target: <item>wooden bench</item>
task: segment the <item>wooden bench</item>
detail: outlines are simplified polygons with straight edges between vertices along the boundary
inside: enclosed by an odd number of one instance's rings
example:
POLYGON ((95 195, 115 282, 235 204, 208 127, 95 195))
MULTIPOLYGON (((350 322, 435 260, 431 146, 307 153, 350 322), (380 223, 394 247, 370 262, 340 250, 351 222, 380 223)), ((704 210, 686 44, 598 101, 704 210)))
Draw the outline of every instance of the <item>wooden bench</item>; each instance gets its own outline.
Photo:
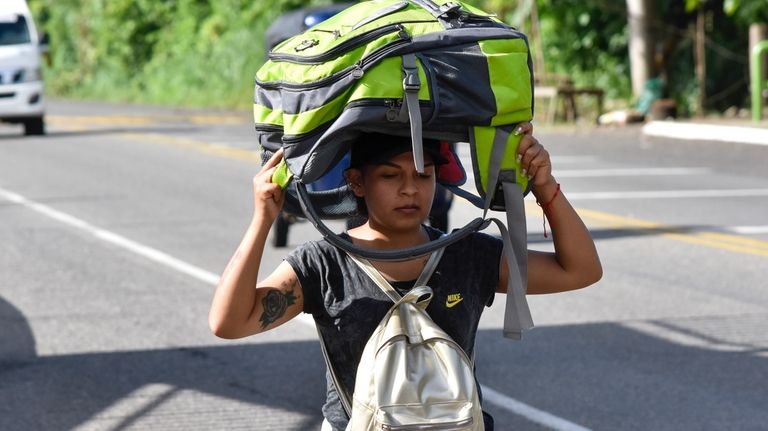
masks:
POLYGON ((566 122, 575 121, 578 117, 577 98, 581 96, 588 96, 596 98, 597 108, 596 120, 603 112, 604 92, 602 89, 595 87, 576 87, 568 80, 566 79, 552 85, 542 85, 536 84, 534 87, 534 98, 548 98, 549 100, 546 112, 546 121, 551 123, 555 121, 557 114, 557 109, 558 101, 562 100, 563 108, 563 117, 566 122))

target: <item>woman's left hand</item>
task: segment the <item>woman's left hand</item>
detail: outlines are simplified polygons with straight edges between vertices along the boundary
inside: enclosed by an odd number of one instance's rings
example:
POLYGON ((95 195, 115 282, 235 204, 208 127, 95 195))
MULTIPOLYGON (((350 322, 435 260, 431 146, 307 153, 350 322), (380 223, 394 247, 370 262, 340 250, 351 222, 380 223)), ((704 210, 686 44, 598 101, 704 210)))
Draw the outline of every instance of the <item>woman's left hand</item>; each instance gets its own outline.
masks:
POLYGON ((534 188, 540 189, 557 184, 552 174, 552 167, 549 153, 537 139, 533 135, 533 125, 529 122, 523 122, 517 128, 515 133, 523 135, 518 147, 518 159, 520 160, 523 174, 527 176, 534 188))

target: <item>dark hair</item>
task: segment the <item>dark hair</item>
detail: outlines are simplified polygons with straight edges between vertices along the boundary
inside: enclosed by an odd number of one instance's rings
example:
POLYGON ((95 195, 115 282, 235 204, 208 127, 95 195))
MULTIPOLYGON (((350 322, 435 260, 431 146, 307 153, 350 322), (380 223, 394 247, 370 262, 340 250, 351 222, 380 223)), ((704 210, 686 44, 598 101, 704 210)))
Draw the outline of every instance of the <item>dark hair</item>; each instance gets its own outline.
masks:
MULTIPOLYGON (((363 171, 366 167, 385 163, 401 153, 413 151, 411 136, 401 136, 378 133, 363 133, 352 146, 349 169, 357 169, 363 171)), ((426 138, 422 141, 425 156, 429 156, 435 164, 439 165, 447 162, 440 152, 440 141, 426 138)), ((357 213, 356 216, 368 218, 367 206, 364 198, 355 195, 357 213)))
MULTIPOLYGON (((350 167, 359 168, 368 165, 375 165, 384 163, 396 156, 403 153, 412 151, 413 146, 412 141, 410 136, 400 136, 377 133, 363 133, 351 147, 350 167)), ((448 162, 441 154, 440 149, 440 141, 426 138, 421 140, 425 155, 429 155, 434 163, 438 165, 448 162)))
POLYGON ((364 198, 356 195, 354 195, 356 203, 356 211, 353 216, 357 217, 368 218, 369 214, 368 213, 367 206, 364 198))

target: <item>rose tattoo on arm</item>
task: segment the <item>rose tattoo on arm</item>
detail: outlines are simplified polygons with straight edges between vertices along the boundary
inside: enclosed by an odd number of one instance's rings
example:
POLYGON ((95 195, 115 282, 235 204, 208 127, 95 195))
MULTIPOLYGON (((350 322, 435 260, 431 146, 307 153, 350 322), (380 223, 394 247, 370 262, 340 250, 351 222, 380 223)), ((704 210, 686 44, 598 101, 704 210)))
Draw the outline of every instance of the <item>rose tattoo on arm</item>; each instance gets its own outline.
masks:
POLYGON ((291 290, 284 292, 277 289, 271 289, 262 300, 263 313, 260 319, 262 330, 272 323, 273 323, 283 316, 289 306, 295 304, 297 299, 292 288, 291 290))

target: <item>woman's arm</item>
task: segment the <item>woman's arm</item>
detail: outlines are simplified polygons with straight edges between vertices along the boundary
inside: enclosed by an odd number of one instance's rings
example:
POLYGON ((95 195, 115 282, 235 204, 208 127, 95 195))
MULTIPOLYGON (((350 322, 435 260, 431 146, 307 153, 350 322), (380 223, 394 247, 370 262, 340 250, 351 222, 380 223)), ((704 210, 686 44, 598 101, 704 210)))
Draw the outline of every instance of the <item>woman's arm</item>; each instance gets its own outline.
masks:
MULTIPOLYGON (((533 184, 532 192, 541 206, 550 224, 555 252, 551 253, 531 250, 528 253, 528 294, 538 294, 562 292, 586 287, 598 281, 602 276, 602 269, 595 245, 588 230, 579 216, 570 204, 553 176, 549 154, 532 135, 533 126, 529 123, 524 123, 521 127, 524 134, 518 149, 522 165, 533 184)), ((508 270, 506 259, 502 259, 498 292, 506 292, 506 287, 508 270)))
POLYGON ((250 224, 239 246, 222 275, 214 295, 209 315, 209 326, 214 334, 223 338, 239 338, 255 334, 277 327, 299 314, 303 308, 303 294, 296 275, 291 266, 285 262, 278 266, 264 281, 256 283, 267 238, 271 225, 279 214, 284 198, 283 190, 270 180, 283 154, 281 149, 267 162, 253 180, 254 196, 254 213, 250 224))
POLYGON ((588 230, 561 190, 555 195, 557 184, 552 177, 552 184, 540 190, 539 194, 535 194, 542 205, 551 197, 556 196, 545 210, 545 214, 550 224, 555 252, 551 253, 532 250, 528 251, 528 294, 537 294, 554 293, 584 288, 596 282, 602 277, 602 267, 594 243, 588 230))

